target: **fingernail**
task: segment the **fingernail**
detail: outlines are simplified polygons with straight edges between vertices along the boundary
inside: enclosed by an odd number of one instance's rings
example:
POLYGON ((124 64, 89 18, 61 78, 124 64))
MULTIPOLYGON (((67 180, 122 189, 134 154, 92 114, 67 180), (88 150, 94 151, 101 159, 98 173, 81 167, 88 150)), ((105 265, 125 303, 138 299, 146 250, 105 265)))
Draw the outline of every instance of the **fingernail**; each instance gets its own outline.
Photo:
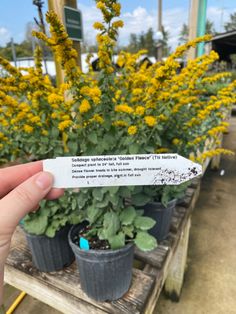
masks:
POLYGON ((53 182, 53 178, 51 174, 46 172, 43 172, 39 174, 36 179, 35 182, 38 187, 43 190, 46 190, 52 186, 53 182))

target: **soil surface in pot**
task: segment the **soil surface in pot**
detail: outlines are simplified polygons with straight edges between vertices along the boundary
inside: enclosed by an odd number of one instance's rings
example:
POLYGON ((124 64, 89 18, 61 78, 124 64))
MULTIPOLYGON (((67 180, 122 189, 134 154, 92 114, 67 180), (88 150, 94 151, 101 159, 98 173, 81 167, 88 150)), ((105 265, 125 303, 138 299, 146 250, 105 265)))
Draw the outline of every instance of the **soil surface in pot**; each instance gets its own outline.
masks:
MULTIPOLYGON (((102 250, 106 250, 110 249, 110 246, 108 241, 106 240, 100 240, 97 236, 93 236, 87 241, 89 241, 89 245, 90 249, 92 249, 97 250, 95 249, 102 250)), ((90 230, 90 228, 91 227, 87 226, 80 230, 80 231, 78 235, 75 235, 73 239, 72 238, 73 243, 75 243, 79 248, 80 246, 80 238, 82 237, 86 239, 87 239, 87 234, 90 230)))

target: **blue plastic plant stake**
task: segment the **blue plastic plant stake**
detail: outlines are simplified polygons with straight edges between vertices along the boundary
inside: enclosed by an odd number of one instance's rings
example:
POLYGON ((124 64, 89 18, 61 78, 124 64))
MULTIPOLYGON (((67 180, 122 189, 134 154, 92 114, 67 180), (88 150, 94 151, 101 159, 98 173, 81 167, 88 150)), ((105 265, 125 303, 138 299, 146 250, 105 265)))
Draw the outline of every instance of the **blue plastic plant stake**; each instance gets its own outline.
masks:
POLYGON ((89 245, 89 241, 86 239, 82 237, 80 237, 80 244, 79 242, 80 246, 80 249, 85 250, 89 250, 90 249, 89 245))

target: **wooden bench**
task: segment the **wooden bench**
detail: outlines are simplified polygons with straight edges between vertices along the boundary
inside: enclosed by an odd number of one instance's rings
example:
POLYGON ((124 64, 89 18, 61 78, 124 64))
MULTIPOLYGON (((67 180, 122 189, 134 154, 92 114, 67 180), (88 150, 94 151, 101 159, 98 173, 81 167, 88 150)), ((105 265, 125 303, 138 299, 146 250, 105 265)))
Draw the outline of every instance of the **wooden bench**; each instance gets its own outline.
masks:
POLYGON ((11 250, 5 268, 5 282, 19 289, 24 291, 28 294, 64 313, 72 314, 81 313, 97 314, 104 313, 124 313, 128 314, 143 313, 152 313, 154 309, 163 286, 167 295, 173 300, 179 299, 183 281, 187 255, 189 232, 191 221, 191 213, 194 207, 199 194, 200 184, 200 180, 197 180, 187 191, 186 196, 181 206, 177 206, 172 219, 171 230, 167 239, 162 242, 154 251, 148 253, 136 250, 132 284, 127 294, 122 298, 116 301, 99 303, 87 297, 80 287, 79 273, 74 262, 71 267, 58 272, 48 273, 40 272, 33 266, 30 252, 27 246, 23 232, 19 227, 13 237, 11 250))

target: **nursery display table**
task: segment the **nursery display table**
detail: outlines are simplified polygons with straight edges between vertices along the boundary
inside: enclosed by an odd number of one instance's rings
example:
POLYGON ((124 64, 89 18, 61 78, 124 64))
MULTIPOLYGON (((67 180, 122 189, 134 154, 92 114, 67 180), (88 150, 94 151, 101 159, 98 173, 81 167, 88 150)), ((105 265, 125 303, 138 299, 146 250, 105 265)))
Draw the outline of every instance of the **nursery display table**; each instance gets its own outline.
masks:
POLYGON ((13 237, 11 250, 5 268, 5 282, 19 289, 24 291, 30 295, 64 313, 72 314, 79 313, 99 314, 100 313, 124 313, 128 314, 143 313, 152 313, 162 288, 164 288, 167 295, 173 300, 178 300, 180 296, 186 262, 188 245, 189 231, 191 223, 191 213, 194 207, 199 194, 200 184, 200 180, 197 180, 187 191, 185 198, 180 206, 177 206, 172 219, 171 230, 167 239, 159 244, 155 250, 149 253, 136 250, 135 254, 136 262, 134 263, 132 284, 129 290, 124 297, 116 301, 110 302, 97 302, 87 297, 80 287, 80 282, 79 275, 74 262, 71 267, 58 272, 46 273, 38 271, 33 265, 31 255, 27 247, 23 232, 19 227, 16 231, 13 237))

